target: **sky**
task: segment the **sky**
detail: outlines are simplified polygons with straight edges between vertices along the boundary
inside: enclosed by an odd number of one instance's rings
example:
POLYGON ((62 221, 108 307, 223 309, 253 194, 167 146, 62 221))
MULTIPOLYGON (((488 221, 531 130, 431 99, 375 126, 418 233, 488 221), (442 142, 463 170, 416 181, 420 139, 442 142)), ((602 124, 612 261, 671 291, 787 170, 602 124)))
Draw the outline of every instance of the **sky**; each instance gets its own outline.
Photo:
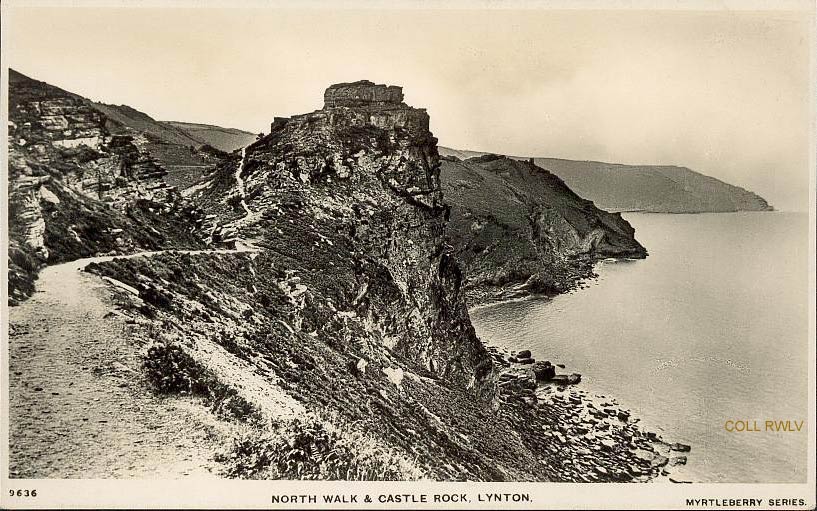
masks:
POLYGON ((5 11, 5 66, 98 101, 130 105, 158 119, 207 123, 267 133, 273 116, 288 116, 320 109, 324 89, 330 84, 364 79, 403 86, 407 104, 428 109, 433 132, 444 146, 505 154, 641 164, 681 165, 757 192, 780 210, 808 210, 810 188, 812 29, 812 12, 711 10, 701 11, 656 10, 452 9, 194 8, 32 8, 19 6, 5 11))

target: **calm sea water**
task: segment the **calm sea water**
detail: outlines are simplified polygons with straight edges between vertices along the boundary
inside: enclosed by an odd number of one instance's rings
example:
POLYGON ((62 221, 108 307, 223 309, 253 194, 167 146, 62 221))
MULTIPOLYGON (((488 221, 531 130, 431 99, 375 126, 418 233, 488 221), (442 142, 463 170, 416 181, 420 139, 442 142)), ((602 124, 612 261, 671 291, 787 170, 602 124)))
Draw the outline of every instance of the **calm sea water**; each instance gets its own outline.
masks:
POLYGON ((804 482, 806 477, 807 429, 815 425, 805 423, 800 432, 726 432, 725 421, 743 420, 764 429, 766 420, 807 420, 808 330, 808 215, 778 212, 692 215, 624 214, 651 255, 646 260, 598 264, 599 277, 587 288, 549 300, 531 299, 472 309, 471 316, 479 335, 489 344, 510 349, 531 349, 535 357, 567 365, 567 370, 583 373, 582 386, 593 393, 611 396, 633 411, 646 429, 658 432, 667 440, 692 444, 693 448, 682 474, 690 480, 704 482, 804 482))

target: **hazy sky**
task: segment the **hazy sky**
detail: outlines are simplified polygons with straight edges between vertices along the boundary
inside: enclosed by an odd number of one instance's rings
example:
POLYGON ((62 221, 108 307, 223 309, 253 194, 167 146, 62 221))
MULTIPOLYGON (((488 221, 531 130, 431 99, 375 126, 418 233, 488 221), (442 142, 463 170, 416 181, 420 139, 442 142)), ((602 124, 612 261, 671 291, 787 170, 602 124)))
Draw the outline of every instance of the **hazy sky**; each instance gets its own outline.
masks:
POLYGON ((630 163, 683 165, 758 192, 779 209, 807 210, 809 193, 811 26, 810 13, 711 11, 398 10, 260 9, 39 9, 17 8, 7 13, 6 63, 26 74, 96 100, 132 106, 162 120, 200 122, 267 132, 273 116, 285 116, 320 109, 324 87, 332 83, 362 79, 403 86, 408 104, 429 110, 432 129, 443 146, 518 155, 531 155, 630 163))

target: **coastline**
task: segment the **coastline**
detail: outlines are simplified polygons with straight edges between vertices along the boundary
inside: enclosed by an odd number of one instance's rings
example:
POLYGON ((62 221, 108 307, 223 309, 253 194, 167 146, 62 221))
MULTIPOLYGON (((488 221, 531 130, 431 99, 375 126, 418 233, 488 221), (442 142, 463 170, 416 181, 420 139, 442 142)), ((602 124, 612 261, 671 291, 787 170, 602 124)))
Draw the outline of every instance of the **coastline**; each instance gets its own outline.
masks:
POLYGON ((514 281, 500 286, 487 285, 483 283, 465 283, 464 290, 469 310, 471 309, 513 301, 531 298, 540 298, 547 299, 577 290, 586 286, 585 282, 597 278, 598 274, 594 270, 596 265, 607 258, 602 257, 589 260, 580 260, 574 261, 565 268, 566 272, 554 281, 554 285, 545 289, 538 286, 535 280, 536 275, 531 276, 525 280, 514 281))
POLYGON ((655 482, 690 483, 677 469, 685 465, 692 446, 666 440, 660 435, 639 427, 640 419, 610 396, 593 394, 581 387, 581 383, 564 385, 558 383, 537 381, 531 369, 510 363, 500 374, 500 400, 511 409, 530 408, 534 416, 525 424, 519 424, 520 428, 545 441, 545 445, 538 445, 536 439, 532 442, 540 453, 553 455, 549 462, 557 464, 561 482, 655 482))
MULTIPOLYGON (((681 475, 678 468, 686 465, 691 446, 665 440, 661 435, 641 428, 638 424, 641 420, 628 409, 620 405, 614 397, 602 394, 594 394, 583 388, 580 379, 575 383, 567 384, 562 373, 560 381, 541 378, 541 361, 526 357, 523 364, 515 361, 517 353, 480 337, 496 363, 501 366, 498 385, 500 400, 508 404, 519 403, 535 409, 536 423, 542 430, 542 434, 562 447, 559 452, 567 463, 563 464, 565 480, 587 482, 653 482, 692 483, 681 475)), ((469 294, 469 312, 508 303, 535 300, 546 302, 559 295, 585 288, 585 280, 598 278, 595 267, 610 258, 601 258, 593 261, 589 271, 567 283, 567 290, 560 293, 537 293, 526 290, 523 284, 512 285, 493 295, 487 292, 469 294), (470 305, 474 297, 478 298, 476 305, 470 305)), ((615 263, 624 262, 629 258, 618 258, 615 263)), ((557 360, 555 367, 566 369, 557 360)), ((551 446, 547 448, 552 454, 556 453, 551 446)))

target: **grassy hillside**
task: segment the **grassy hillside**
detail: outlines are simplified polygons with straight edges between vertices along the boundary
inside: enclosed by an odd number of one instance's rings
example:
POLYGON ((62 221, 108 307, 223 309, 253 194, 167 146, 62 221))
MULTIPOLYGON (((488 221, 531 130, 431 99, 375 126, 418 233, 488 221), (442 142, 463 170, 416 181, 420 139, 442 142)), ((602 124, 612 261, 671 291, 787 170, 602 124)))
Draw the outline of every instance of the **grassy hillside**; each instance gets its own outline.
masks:
POLYGON ((157 121, 148 115, 127 105, 112 105, 101 103, 92 103, 95 108, 105 114, 111 124, 107 127, 113 131, 120 127, 127 127, 169 144, 198 147, 205 143, 201 140, 194 137, 182 130, 170 125, 157 121))
POLYGON ((155 159, 167 172, 166 181, 181 191, 200 182, 212 171, 223 156, 219 148, 211 144, 209 139, 203 139, 178 127, 156 120, 144 113, 126 105, 109 105, 101 103, 93 103, 94 108, 106 116, 106 127, 109 132, 133 137, 136 144, 145 152, 155 159))
POLYGON ((218 126, 203 124, 190 123, 175 121, 165 121, 162 124, 178 129, 186 133, 190 136, 203 142, 221 151, 230 152, 250 144, 256 140, 257 135, 249 132, 233 128, 226 128, 218 126))

